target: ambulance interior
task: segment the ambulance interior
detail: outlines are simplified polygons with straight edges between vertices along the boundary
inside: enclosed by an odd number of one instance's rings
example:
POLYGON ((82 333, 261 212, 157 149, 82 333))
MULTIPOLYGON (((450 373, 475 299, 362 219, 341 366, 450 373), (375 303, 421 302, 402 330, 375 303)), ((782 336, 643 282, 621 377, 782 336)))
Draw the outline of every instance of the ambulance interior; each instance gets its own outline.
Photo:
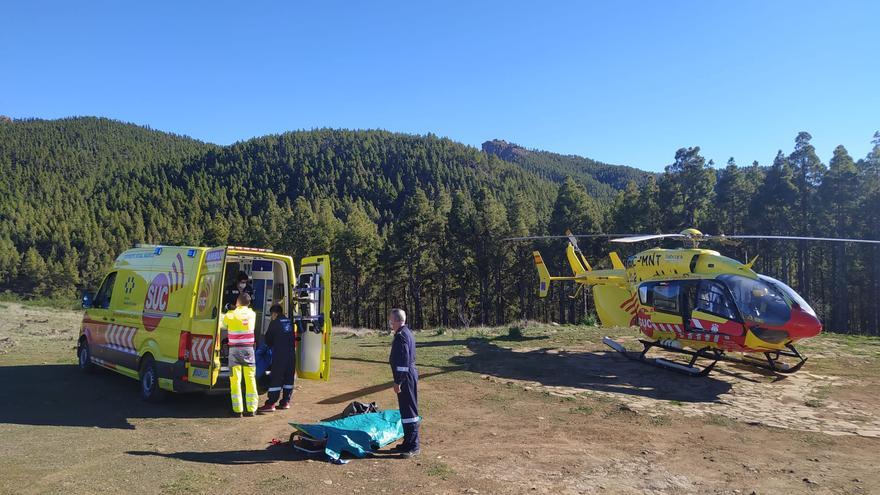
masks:
MULTIPOLYGON (((287 315, 291 315, 288 273, 286 265, 283 261, 266 258, 262 258, 257 255, 233 255, 229 254, 226 258, 226 263, 223 279, 223 303, 224 311, 229 310, 228 305, 234 305, 228 297, 229 291, 236 287, 238 274, 244 271, 249 277, 249 282, 252 286, 253 292, 251 307, 256 313, 255 335, 257 347, 262 344, 270 322, 270 308, 275 304, 279 304, 287 315)), ((221 372, 228 372, 228 348, 226 341, 225 329, 221 334, 221 372)))

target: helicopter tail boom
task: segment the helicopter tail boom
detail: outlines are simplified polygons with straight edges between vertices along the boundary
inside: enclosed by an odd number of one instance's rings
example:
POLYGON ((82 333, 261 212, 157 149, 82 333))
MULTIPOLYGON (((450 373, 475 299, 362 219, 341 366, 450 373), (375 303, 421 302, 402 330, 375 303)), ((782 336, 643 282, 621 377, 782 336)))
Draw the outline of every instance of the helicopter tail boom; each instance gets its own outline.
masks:
POLYGON ((547 296, 551 281, 566 280, 576 280, 577 276, 566 277, 564 276, 551 276, 539 251, 534 251, 533 254, 536 267, 538 271, 539 279, 540 283, 539 288, 539 297, 543 298, 547 296))

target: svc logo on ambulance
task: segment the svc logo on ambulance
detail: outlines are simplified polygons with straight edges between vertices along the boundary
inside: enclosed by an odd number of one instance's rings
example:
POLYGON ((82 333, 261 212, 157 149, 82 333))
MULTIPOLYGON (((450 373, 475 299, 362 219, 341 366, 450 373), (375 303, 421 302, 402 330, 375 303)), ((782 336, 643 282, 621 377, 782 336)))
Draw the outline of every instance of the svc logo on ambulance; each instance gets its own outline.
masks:
POLYGON ((142 319, 144 326, 147 331, 153 331, 159 324, 164 316, 168 306, 168 299, 170 291, 170 287, 168 279, 164 272, 155 276, 148 289, 145 298, 143 315, 142 319))
POLYGON ((142 319, 144 326, 147 331, 153 331, 167 314, 169 295, 184 285, 184 265, 182 257, 178 254, 168 273, 159 273, 153 279, 146 293, 142 319))

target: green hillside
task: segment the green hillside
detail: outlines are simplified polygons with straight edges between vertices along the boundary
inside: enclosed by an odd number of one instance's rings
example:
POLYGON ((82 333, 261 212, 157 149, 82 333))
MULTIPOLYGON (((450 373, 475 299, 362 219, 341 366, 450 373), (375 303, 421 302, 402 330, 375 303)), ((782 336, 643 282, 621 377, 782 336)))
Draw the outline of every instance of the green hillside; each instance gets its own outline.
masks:
MULTIPOLYGON (((818 235, 880 239, 880 191, 880 134, 871 154, 855 161, 841 145, 826 165, 814 152, 808 133, 800 133, 790 154, 779 153, 770 167, 739 167, 732 162, 720 172, 708 165, 697 148, 681 148, 662 175, 494 142, 483 151, 433 135, 419 136, 387 132, 322 129, 265 136, 223 147, 108 119, 14 120, 2 118, 0 130, 0 289, 24 296, 74 297, 80 288, 94 287, 118 253, 138 242, 207 245, 239 244, 270 248, 296 256, 328 251, 333 256, 337 321, 349 325, 382 326, 386 307, 402 304, 411 311, 416 327, 500 324, 521 318, 578 321, 592 312, 588 293, 571 300, 572 288, 557 285, 545 301, 535 297, 536 278, 529 253, 539 247, 556 273, 565 265, 561 242, 509 243, 503 237, 561 232, 642 232, 677 231, 694 225, 707 232, 818 235)), ((737 258, 761 254, 756 269, 791 283, 816 307, 832 330, 874 332, 880 327, 880 248, 753 242, 720 249, 737 258)), ((608 244, 596 241, 582 245, 592 260, 604 259, 608 244)), ((622 251, 624 256, 648 245, 622 251)))
POLYGON ((565 155, 544 151, 527 149, 515 144, 496 139, 484 142, 482 146, 483 151, 519 165, 526 170, 555 183, 561 183, 568 177, 572 177, 587 189, 588 193, 599 199, 613 199, 619 191, 624 189, 630 180, 642 186, 653 174, 632 167, 607 164, 575 155, 565 155))

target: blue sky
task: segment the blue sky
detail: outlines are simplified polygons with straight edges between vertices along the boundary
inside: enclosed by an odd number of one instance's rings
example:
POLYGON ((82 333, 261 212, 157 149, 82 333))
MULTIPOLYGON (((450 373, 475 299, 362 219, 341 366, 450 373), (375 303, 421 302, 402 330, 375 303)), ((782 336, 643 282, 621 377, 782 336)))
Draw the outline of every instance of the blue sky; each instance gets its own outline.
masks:
POLYGON ((677 147, 698 145, 721 166, 732 155, 741 164, 770 162, 778 148, 790 152, 797 131, 808 130, 822 159, 827 162, 835 145, 844 144, 857 159, 867 154, 873 132, 880 129, 879 2, 703 1, 645 2, 312 2, 4 2, 0 9, 0 114, 21 117, 105 116, 224 144, 264 134, 319 127, 378 128, 411 133, 433 133, 477 146, 486 139, 500 138, 537 148, 656 170, 671 162, 677 147))

